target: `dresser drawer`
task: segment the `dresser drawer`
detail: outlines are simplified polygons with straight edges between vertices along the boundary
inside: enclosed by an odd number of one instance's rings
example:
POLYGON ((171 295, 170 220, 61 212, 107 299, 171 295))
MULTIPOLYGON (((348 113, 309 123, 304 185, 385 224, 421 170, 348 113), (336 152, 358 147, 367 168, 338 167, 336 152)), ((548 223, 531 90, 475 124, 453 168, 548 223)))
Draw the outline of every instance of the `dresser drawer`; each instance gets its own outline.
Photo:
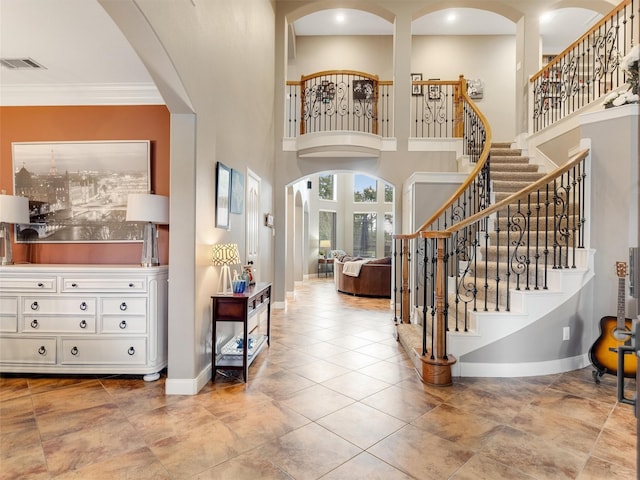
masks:
POLYGON ((101 311, 103 315, 105 314, 109 315, 113 314, 124 315, 122 314, 131 315, 146 315, 147 311, 146 304, 147 306, 147 299, 134 297, 130 298, 124 297, 107 297, 101 299, 101 311))
POLYGON ((102 326, 101 333, 116 334, 146 333, 146 316, 102 316, 102 326))
POLYGON ((77 338, 62 338, 61 364, 83 364, 102 365, 106 364, 117 365, 121 365, 132 364, 141 365, 146 363, 146 341, 144 337, 136 337, 124 339, 115 339, 95 338, 91 339, 77 338))
POLYGON ((24 315, 44 314, 74 314, 95 315, 96 311, 96 299, 91 297, 24 297, 22 310, 24 315))
POLYGON ((102 293, 109 292, 146 292, 146 280, 143 278, 135 278, 127 279, 126 277, 116 278, 92 277, 62 277, 61 286, 61 291, 66 293, 71 292, 98 292, 102 293))
POLYGON ((56 364, 56 337, 23 338, 9 337, 0 338, 0 362, 24 364, 56 364))
POLYGON ((58 316, 36 315, 25 315, 23 319, 22 333, 36 333, 40 332, 53 333, 96 333, 96 325, 95 316, 90 315, 86 316, 58 316))
POLYGON ((16 333, 18 324, 17 315, 10 315, 0 314, 0 333, 16 333))
POLYGON ((49 292, 51 293, 56 292, 57 288, 56 276, 51 277, 33 278, 24 277, 26 278, 15 277, 13 278, 0 278, 0 291, 5 292, 49 292))

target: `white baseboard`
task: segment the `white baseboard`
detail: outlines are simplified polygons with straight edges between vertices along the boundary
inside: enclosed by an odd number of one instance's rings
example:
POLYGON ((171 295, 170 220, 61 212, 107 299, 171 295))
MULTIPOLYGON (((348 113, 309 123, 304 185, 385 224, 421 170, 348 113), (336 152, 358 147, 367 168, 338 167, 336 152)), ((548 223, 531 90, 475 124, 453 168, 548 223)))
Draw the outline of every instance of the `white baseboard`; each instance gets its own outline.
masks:
POLYGON ((196 395, 211 379, 212 367, 209 363, 206 368, 194 379, 177 379, 167 378, 165 385, 165 393, 168 395, 196 395))
POLYGON ((553 374, 562 373, 587 367, 591 364, 587 353, 578 356, 542 362, 516 363, 478 363, 458 362, 452 366, 452 375, 460 377, 522 377, 548 375, 553 374))

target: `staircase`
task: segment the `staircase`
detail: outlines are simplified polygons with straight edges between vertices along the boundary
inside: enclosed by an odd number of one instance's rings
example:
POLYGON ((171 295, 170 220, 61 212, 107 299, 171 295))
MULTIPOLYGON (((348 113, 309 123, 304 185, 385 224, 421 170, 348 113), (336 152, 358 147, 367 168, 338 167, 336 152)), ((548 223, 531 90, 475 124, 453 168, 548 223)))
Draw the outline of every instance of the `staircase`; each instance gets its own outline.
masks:
MULTIPOLYGON (((537 322, 550 323, 555 331, 553 311, 578 300, 582 287, 593 277, 593 259, 590 252, 578 248, 572 258, 567 253, 567 246, 575 240, 576 230, 570 227, 581 221, 572 209, 572 198, 561 198, 563 189, 553 184, 547 190, 537 191, 526 198, 505 206, 488 220, 488 239, 476 248, 477 261, 471 262, 461 276, 449 278, 448 319, 449 330, 447 334, 448 350, 458 360, 452 367, 453 376, 521 376, 554 373, 583 367, 589 363, 584 356, 548 362, 501 362, 504 357, 501 349, 519 347, 509 345, 509 337, 526 337, 528 329, 535 329, 537 322), (462 277, 482 279, 472 301, 456 296, 456 288, 464 281, 462 277)), ((499 202, 545 176, 529 158, 506 142, 493 143, 491 148, 490 175, 492 187, 492 204, 499 202)), ((422 345, 422 324, 422 307, 415 307, 413 323, 398 325, 398 338, 407 352, 414 354, 413 359, 416 368, 420 369, 422 345)), ((431 322, 427 321, 427 349, 431 343, 431 322)))

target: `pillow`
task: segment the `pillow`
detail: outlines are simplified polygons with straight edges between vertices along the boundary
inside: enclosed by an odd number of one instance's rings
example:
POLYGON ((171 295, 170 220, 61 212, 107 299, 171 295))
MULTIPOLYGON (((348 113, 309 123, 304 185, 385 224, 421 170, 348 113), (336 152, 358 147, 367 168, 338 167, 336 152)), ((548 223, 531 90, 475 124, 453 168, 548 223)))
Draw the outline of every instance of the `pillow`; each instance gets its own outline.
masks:
POLYGON ((336 249, 337 250, 331 250, 329 253, 328 258, 338 258, 341 256, 346 255, 346 253, 345 251, 336 249))
POLYGON ((373 264, 391 264, 391 257, 389 256, 381 258, 371 260, 368 262, 366 263, 373 264))

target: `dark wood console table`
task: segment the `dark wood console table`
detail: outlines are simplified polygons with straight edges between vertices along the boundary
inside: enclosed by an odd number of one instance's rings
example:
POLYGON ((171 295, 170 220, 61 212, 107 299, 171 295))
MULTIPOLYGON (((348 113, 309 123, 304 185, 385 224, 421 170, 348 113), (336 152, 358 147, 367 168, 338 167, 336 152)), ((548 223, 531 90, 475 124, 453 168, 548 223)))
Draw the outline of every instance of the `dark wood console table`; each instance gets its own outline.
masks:
POLYGON ((212 350, 212 381, 215 381, 217 370, 242 370, 244 382, 248 382, 248 370, 250 365, 265 345, 270 345, 271 295, 271 283, 257 283, 252 285, 243 294, 216 294, 211 297, 213 301, 212 312, 213 345, 212 350), (267 318, 267 334, 261 334, 249 335, 248 328, 249 320, 266 309, 267 318), (242 335, 228 334, 224 335, 219 339, 218 323, 224 322, 242 322, 242 335))

